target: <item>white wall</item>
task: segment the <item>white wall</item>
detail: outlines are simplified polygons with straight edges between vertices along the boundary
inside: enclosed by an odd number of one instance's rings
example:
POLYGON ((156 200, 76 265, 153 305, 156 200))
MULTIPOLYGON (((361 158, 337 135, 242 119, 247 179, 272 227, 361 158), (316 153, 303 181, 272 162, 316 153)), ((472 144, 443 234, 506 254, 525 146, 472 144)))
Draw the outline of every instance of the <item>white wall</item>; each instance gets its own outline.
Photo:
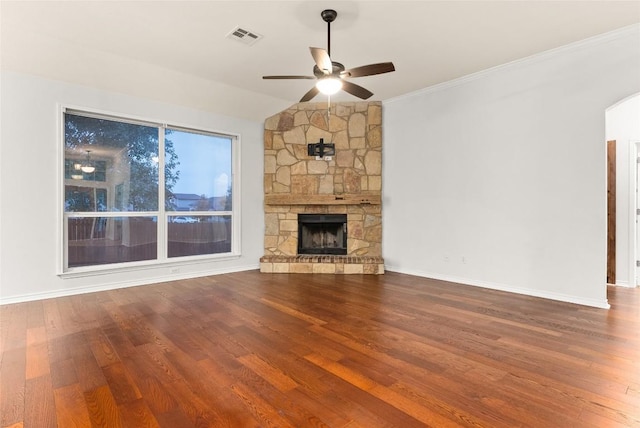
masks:
POLYGON ((630 144, 640 140, 640 94, 626 99, 607 110, 606 115, 606 140, 616 140, 616 285, 635 286, 631 279, 630 246, 634 238, 630 229, 629 215, 632 203, 630 199, 630 144))
MULTIPOLYGON (((95 88, 107 92, 122 93, 144 99, 250 120, 260 120, 286 108, 290 105, 290 101, 276 98, 174 70, 102 50, 84 46, 80 43, 74 43, 46 35, 30 32, 20 39, 16 39, 7 27, 1 27, 3 40, 0 66, 3 71, 7 70, 95 88), (40 55, 44 46, 50 55, 40 55), (74 64, 74 68, 70 71, 68 64, 74 64), (7 28, 9 36, 4 32, 7 28)), ((20 19, 10 14, 2 15, 3 20, 20 22, 20 19)), ((167 57, 172 56, 168 50, 167 57)))
POLYGON ((167 104, 13 72, 3 71, 0 77, 1 98, 0 103, 0 240, 0 298, 2 303, 132 285, 214 273, 256 268, 263 251, 262 179, 263 129, 262 123, 167 104), (174 124, 241 134, 242 234, 242 257, 229 260, 185 265, 180 267, 180 274, 170 274, 170 267, 165 267, 87 277, 62 279, 56 275, 60 244, 57 239, 59 224, 57 198, 62 194, 57 187, 58 132, 58 103, 169 122, 174 124))
POLYGON ((420 275, 606 308, 606 213, 605 110, 619 100, 640 90, 640 25, 625 29, 384 103, 383 216, 383 251, 388 270, 420 275))

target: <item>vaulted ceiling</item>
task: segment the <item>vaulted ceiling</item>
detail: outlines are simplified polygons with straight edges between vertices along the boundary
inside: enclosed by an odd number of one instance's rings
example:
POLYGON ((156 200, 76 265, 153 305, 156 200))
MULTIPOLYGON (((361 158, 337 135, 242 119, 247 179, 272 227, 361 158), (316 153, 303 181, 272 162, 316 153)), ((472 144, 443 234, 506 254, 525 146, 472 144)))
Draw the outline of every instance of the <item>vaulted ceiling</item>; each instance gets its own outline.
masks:
MULTIPOLYGON (((147 96, 228 114, 259 120, 287 105, 295 103, 314 83, 309 80, 263 80, 262 75, 283 74, 312 75, 313 60, 309 52, 309 46, 327 48, 327 26, 320 16, 322 9, 333 8, 339 13, 331 28, 331 57, 349 67, 392 60, 397 70, 393 73, 359 78, 352 81, 374 92, 372 99, 384 100, 640 22, 640 1, 229 1, 4 1, 0 3, 1 42, 0 49, 2 69, 33 74, 130 94, 147 96), (251 46, 226 37, 237 25, 263 36, 251 46), (228 103, 228 110, 215 107, 214 103, 228 103)), ((333 100, 357 100, 352 96, 343 94, 333 100)))

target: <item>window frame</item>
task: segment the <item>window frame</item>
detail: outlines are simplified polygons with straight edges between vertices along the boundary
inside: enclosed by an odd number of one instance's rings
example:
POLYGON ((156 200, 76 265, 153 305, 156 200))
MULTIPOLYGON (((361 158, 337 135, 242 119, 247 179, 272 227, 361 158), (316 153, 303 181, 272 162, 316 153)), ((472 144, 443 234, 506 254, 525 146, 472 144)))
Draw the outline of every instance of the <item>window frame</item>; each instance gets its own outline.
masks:
MULTIPOLYGON (((57 237, 56 241, 59 254, 57 264, 57 275, 63 278, 103 275, 111 273, 156 269, 160 267, 173 267, 217 261, 236 259, 241 256, 241 211, 240 154, 241 134, 197 126, 147 118, 121 113, 117 113, 67 104, 58 104, 57 125, 58 132, 57 181, 57 237), (70 114, 158 128, 158 157, 164 166, 164 140, 167 129, 231 138, 231 173, 232 207, 231 211, 202 212, 202 215, 231 216, 231 252, 177 257, 168 257, 168 232, 167 221, 172 212, 166 210, 165 203, 164 173, 160 174, 158 194, 158 211, 117 212, 113 211, 86 212, 78 213, 65 211, 65 114, 70 114), (68 218, 113 217, 124 217, 129 218, 157 216, 157 257, 153 260, 135 261, 87 266, 68 267, 68 218)), ((169 273, 178 273, 171 269, 169 273)), ((158 169, 164 172, 164 168, 158 169)))

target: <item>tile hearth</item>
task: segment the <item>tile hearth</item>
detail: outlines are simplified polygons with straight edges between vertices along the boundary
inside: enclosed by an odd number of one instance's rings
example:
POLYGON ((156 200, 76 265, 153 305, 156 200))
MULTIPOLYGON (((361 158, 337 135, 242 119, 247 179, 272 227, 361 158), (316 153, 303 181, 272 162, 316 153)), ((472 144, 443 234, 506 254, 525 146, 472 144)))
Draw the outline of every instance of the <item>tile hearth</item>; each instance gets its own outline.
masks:
POLYGON ((263 256, 260 260, 260 270, 264 273, 318 273, 341 274, 384 274, 384 262, 382 257, 372 256, 345 256, 307 255, 287 256, 281 255, 279 256, 263 256))

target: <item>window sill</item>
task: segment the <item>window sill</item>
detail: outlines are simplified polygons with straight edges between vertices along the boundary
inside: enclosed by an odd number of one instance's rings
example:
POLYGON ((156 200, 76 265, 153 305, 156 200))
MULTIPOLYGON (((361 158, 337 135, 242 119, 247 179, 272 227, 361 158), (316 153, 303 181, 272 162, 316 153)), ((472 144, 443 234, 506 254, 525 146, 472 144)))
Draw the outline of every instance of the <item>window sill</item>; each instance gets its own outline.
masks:
POLYGON ((130 272, 138 272, 148 270, 168 269, 168 274, 177 274, 180 268, 187 266, 232 260, 242 257, 240 253, 227 253, 217 256, 202 256, 187 258, 182 258, 181 260, 140 262, 127 263, 126 265, 93 266, 85 268, 77 268, 64 272, 60 272, 56 275, 63 279, 68 279, 106 275, 130 272))

